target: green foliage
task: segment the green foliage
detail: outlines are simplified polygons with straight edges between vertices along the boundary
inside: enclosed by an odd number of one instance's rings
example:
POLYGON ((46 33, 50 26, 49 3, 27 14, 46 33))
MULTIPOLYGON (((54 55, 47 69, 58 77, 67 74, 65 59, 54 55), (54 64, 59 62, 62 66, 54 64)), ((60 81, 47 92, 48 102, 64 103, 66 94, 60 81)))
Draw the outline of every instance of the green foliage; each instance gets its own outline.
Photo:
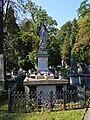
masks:
POLYGON ((90 3, 88 3, 88 0, 83 0, 83 2, 81 2, 80 6, 77 11, 78 13, 79 18, 80 17, 84 17, 89 11, 90 13, 90 3))
POLYGON ((73 50, 71 51, 75 52, 76 56, 77 56, 78 62, 84 62, 88 64, 90 63, 90 59, 89 61, 90 55, 90 20, 89 22, 90 16, 90 12, 88 12, 84 17, 79 19, 78 22, 78 28, 77 41, 74 45, 73 50))
POLYGON ((5 13, 4 16, 4 21, 8 20, 7 19, 7 13, 10 6, 12 6, 14 10, 15 15, 18 19, 19 20, 21 15, 23 6, 24 0, 3 0, 3 4, 4 12, 5 13))
POLYGON ((78 27, 78 24, 76 19, 75 18, 72 22, 72 28, 70 38, 70 44, 71 48, 72 48, 77 40, 78 27))
POLYGON ((16 23, 16 19, 14 15, 14 11, 12 7, 10 6, 7 12, 7 21, 6 19, 5 24, 4 39, 4 43, 3 50, 5 58, 6 64, 6 70, 9 71, 18 65, 17 63, 18 63, 17 59, 18 61, 18 53, 17 49, 18 43, 17 44, 18 38, 18 34, 17 33, 19 30, 19 28, 17 24, 16 23))
POLYGON ((14 9, 10 6, 7 12, 7 18, 5 22, 8 33, 6 33, 11 35, 12 33, 12 35, 15 34, 15 33, 18 29, 18 25, 16 23, 16 19, 14 15, 14 9))
POLYGON ((57 37, 60 44, 61 46, 63 44, 66 38, 67 35, 67 41, 68 39, 68 38, 71 32, 71 22, 69 21, 67 22, 63 25, 59 31, 58 36, 57 37))
POLYGON ((14 79, 16 81, 17 85, 17 90, 20 91, 24 90, 23 82, 26 76, 27 75, 19 75, 14 78, 11 79, 13 80, 14 79))
POLYGON ((71 51, 70 42, 69 41, 65 41, 63 45, 62 46, 62 51, 61 49, 62 56, 62 60, 63 58, 65 62, 69 65, 70 65, 70 57, 71 51))
MULTIPOLYGON (((55 36, 57 35, 58 29, 54 27, 57 25, 56 21, 51 18, 53 17, 48 16, 48 15, 45 10, 38 6, 30 0, 30 1, 27 2, 24 7, 24 12, 28 13, 27 12, 27 10, 30 14, 31 18, 29 19, 27 19, 23 20, 20 26, 20 34, 21 38, 20 36, 21 41, 25 47, 27 44, 27 48, 24 48, 23 46, 23 54, 20 54, 19 59, 19 64, 21 60, 23 64, 24 63, 26 62, 24 62, 26 58, 27 58, 27 61, 29 61, 35 66, 37 63, 37 54, 39 42, 39 38, 37 36, 37 31, 41 21, 42 21, 42 18, 45 22, 45 24, 48 30, 48 34, 47 49, 50 54, 50 56, 48 57, 50 57, 49 61, 50 65, 54 65, 55 66, 59 64, 58 61, 60 58, 60 53, 58 48, 57 51, 55 51, 57 47, 58 43, 56 42, 57 40, 55 36), (51 39, 53 40, 50 40, 51 39), (52 53, 54 54, 51 54, 52 53), (26 56, 27 54, 27 57, 26 56)), ((21 48, 22 50, 22 47, 21 48)))
POLYGON ((59 45, 60 43, 60 48, 61 58, 65 60, 64 61, 69 65, 70 57, 71 50, 70 43, 70 38, 72 27, 72 23, 69 21, 65 23, 61 28, 58 34, 57 38, 58 40, 59 45))
POLYGON ((59 69, 59 75, 63 76, 64 77, 68 77, 68 72, 69 72, 67 68, 62 67, 62 68, 59 69))
POLYGON ((61 64, 60 50, 60 45, 59 45, 57 40, 55 36, 50 36, 47 41, 47 50, 49 54, 49 66, 53 66, 56 67, 56 66, 61 64))
POLYGON ((42 20, 43 19, 47 28, 48 32, 47 46, 47 50, 49 54, 49 66, 53 66, 56 67, 56 66, 61 64, 61 59, 63 59, 69 66, 70 64, 70 56, 71 52, 74 52, 76 54, 77 58, 77 62, 85 62, 88 64, 90 64, 90 17, 90 5, 88 2, 88 0, 84 0, 81 4, 78 10, 79 19, 78 20, 74 19, 73 21, 67 21, 59 30, 56 28, 57 24, 56 20, 53 20, 52 17, 47 14, 46 10, 41 7, 37 6, 32 0, 27 1, 24 5, 23 3, 24 9, 23 9, 26 16, 27 13, 30 17, 23 19, 18 27, 15 16, 15 5, 16 5, 18 9, 18 5, 22 6, 21 5, 21 0, 18 0, 17 4, 13 4, 14 2, 12 0, 10 1, 6 1, 5 5, 8 6, 6 12, 7 10, 4 20, 5 24, 4 33, 4 45, 3 49, 5 57, 6 63, 6 67, 7 71, 9 71, 15 67, 18 67, 16 66, 23 68, 24 70, 35 69, 35 67, 37 64, 37 53, 39 46, 39 38, 37 35, 38 28, 40 25, 40 23, 42 20), (13 9, 12 6, 13 5, 14 5, 13 9), (20 5, 19 3, 20 1, 20 5))
POLYGON ((31 51, 33 52, 29 52, 28 57, 29 55, 29 59, 34 66, 37 66, 37 51, 35 50, 31 51))
MULTIPOLYGON (((5 111, 3 110, 7 111, 8 107, 8 102, 7 98, 1 100, 0 98, 0 111, 5 111)), ((4 112, 0 112, 0 116, 1 118, 1 113, 4 114, 2 113, 4 112)))

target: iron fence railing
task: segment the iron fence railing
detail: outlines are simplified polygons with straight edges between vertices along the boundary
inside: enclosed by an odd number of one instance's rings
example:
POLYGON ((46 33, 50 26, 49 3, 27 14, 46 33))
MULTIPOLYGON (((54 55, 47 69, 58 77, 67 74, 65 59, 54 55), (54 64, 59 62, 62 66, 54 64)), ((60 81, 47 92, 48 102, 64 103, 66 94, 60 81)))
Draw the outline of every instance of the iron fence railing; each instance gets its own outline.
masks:
POLYGON ((77 87, 77 89, 73 90, 61 91, 54 93, 52 92, 54 91, 47 92, 39 91, 32 93, 28 95, 26 93, 22 92, 14 91, 14 89, 8 90, 8 112, 25 112, 40 111, 48 109, 51 111, 54 110, 52 111, 60 110, 64 110, 69 109, 67 110, 73 109, 84 108, 86 103, 85 92, 85 87, 83 88, 77 87))

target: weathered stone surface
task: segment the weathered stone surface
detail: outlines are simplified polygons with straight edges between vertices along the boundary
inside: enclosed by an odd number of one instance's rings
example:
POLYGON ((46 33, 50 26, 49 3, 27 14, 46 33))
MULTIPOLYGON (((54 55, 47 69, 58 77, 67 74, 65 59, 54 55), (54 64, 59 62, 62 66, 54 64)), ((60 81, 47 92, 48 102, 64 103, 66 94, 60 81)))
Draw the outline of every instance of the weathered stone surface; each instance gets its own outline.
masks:
POLYGON ((37 55, 38 59, 38 67, 37 71, 48 71, 48 55, 47 51, 39 51, 37 55))
POLYGON ((42 79, 36 79, 26 78, 24 81, 24 85, 30 85, 28 86, 36 85, 34 86, 41 85, 58 85, 56 84, 60 85, 59 84, 63 85, 64 84, 68 84, 69 81, 65 79, 46 79, 48 80, 42 79))
POLYGON ((70 70, 71 74, 77 74, 77 66, 76 55, 75 54, 71 54, 71 62, 70 60, 71 68, 71 72, 70 70))
POLYGON ((0 54, 0 88, 3 89, 4 89, 4 80, 5 82, 4 77, 4 61, 3 56, 4 55, 0 54))

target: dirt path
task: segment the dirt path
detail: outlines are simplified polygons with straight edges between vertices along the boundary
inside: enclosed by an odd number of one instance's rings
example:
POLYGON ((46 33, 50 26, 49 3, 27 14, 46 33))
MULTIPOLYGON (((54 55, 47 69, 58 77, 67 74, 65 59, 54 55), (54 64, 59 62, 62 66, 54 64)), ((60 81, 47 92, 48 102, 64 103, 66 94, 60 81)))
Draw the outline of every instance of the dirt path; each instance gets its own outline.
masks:
POLYGON ((90 109, 89 107, 85 115, 84 120, 90 120, 90 109))

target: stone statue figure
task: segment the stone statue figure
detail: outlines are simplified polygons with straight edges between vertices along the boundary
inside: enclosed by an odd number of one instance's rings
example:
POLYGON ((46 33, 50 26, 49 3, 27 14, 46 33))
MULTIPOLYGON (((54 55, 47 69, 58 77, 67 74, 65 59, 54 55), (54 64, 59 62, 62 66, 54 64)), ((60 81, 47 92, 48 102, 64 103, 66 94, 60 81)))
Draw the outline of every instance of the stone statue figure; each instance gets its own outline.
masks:
POLYGON ((40 27, 38 29, 37 35, 38 35, 40 39, 39 46, 40 51, 41 50, 45 50, 46 48, 46 43, 48 34, 47 31, 46 27, 43 22, 41 22, 40 27))

